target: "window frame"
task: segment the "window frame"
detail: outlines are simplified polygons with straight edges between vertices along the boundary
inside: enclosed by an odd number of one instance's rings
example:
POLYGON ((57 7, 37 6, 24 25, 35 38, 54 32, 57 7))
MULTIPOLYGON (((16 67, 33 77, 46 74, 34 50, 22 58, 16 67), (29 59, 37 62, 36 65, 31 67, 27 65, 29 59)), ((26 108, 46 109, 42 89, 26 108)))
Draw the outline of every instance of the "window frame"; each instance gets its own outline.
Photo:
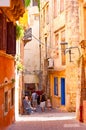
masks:
POLYGON ((61 14, 64 10, 64 0, 60 0, 60 12, 61 14), (62 3, 63 3, 63 4, 62 5, 62 3))
POLYGON ((15 93, 15 88, 13 88, 15 87, 11 88, 11 106, 15 106, 14 105, 15 93))
POLYGON ((38 6, 38 1, 36 0, 32 0, 32 6, 38 6))
POLYGON ((58 17, 57 16, 57 0, 54 0, 54 7, 53 8, 54 10, 53 15, 54 13, 54 18, 58 17))
POLYGON ((46 8, 46 24, 49 24, 49 5, 47 5, 46 8))
MULTIPOLYGON (((65 53, 66 45, 64 44, 61 45, 61 51, 62 49, 61 54, 61 63, 62 65, 66 65, 66 57, 65 53)), ((61 42, 65 42, 65 30, 62 30, 61 33, 61 42)))
POLYGON ((54 77, 54 96, 58 96, 59 91, 58 93, 58 86, 59 88, 58 83, 58 77, 54 77))
POLYGON ((5 91, 4 94, 4 112, 7 113, 8 111, 8 91, 5 91))

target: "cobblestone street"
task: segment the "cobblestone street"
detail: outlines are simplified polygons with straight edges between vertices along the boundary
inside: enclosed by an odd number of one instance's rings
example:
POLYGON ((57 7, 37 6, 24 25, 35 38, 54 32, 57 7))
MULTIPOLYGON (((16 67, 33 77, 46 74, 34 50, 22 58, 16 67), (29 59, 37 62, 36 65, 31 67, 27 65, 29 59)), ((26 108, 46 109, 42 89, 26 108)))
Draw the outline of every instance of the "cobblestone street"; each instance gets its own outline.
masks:
POLYGON ((46 110, 46 111, 42 113, 41 111, 35 112, 30 115, 22 115, 18 117, 18 121, 11 125, 7 130, 67 130, 65 129, 70 130, 86 130, 86 124, 78 122, 75 118, 75 113, 73 112, 74 113, 69 113, 61 111, 57 109, 53 109, 50 111, 46 110))

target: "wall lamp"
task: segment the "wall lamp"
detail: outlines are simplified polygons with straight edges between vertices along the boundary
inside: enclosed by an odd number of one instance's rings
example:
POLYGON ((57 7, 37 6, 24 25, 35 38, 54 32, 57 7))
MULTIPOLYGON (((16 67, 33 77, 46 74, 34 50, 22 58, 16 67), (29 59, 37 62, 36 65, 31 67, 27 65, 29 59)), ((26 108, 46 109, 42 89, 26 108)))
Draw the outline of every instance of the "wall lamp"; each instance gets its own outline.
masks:
MULTIPOLYGON (((69 53, 69 58, 70 60, 68 61, 73 62, 72 59, 72 54, 75 54, 73 53, 72 53, 72 49, 76 49, 74 48, 78 49, 79 57, 81 55, 80 50, 78 46, 72 46, 68 48, 66 48, 63 50, 62 50, 66 56, 66 53, 69 53)), ((60 45, 64 45, 65 46, 69 44, 66 42, 61 42, 60 45)))

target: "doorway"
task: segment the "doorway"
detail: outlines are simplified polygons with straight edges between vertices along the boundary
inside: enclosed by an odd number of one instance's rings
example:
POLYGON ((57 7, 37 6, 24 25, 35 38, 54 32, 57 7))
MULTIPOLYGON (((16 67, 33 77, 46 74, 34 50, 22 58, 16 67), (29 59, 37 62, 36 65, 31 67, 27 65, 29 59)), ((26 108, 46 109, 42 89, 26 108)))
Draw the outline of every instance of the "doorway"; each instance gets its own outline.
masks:
POLYGON ((65 78, 61 78, 61 105, 65 105, 65 78))

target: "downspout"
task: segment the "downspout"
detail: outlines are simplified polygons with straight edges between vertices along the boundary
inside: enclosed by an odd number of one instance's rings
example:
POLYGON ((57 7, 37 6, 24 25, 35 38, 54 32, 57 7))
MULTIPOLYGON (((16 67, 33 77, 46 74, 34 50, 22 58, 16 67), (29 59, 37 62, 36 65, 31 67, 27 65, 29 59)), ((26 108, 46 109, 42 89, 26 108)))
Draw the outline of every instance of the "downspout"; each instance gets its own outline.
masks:
MULTIPOLYGON (((40 68, 39 69, 40 69, 40 72, 39 72, 40 74, 39 74, 39 90, 41 90, 42 89, 42 82, 41 83, 42 73, 41 73, 41 35, 40 35, 40 7, 39 7, 39 58, 40 58, 40 68)), ((40 4, 40 3, 39 3, 40 4)), ((39 6, 40 6, 40 5, 39 6)))

